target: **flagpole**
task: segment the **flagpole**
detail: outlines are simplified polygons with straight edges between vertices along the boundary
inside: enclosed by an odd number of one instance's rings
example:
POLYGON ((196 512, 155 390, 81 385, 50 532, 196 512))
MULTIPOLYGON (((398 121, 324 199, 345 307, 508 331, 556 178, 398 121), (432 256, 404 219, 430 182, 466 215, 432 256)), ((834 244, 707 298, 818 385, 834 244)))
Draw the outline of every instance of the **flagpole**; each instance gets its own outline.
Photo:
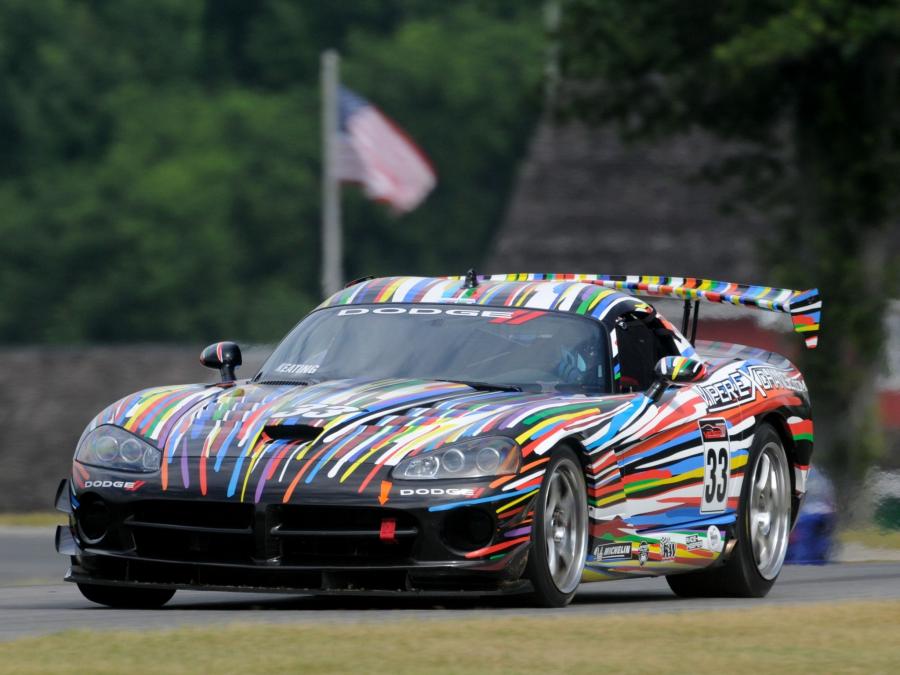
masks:
POLYGON ((338 106, 339 56, 335 50, 327 50, 321 54, 322 118, 322 150, 323 154, 322 173, 322 291, 325 298, 340 289, 343 284, 342 259, 343 261, 341 216, 340 207, 340 184, 337 178, 335 164, 339 114, 338 106))

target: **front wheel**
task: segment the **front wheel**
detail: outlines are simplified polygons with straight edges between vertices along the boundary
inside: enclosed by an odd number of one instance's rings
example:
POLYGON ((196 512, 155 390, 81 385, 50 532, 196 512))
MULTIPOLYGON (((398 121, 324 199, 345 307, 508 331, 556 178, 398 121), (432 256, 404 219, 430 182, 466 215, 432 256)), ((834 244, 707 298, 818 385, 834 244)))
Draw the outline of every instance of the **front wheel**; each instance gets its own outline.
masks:
POLYGON ((684 597, 710 597, 717 596, 764 597, 774 584, 784 563, 789 540, 791 524, 791 484, 789 463, 779 434, 769 424, 762 424, 757 429, 749 457, 742 490, 736 525, 737 541, 731 556, 722 566, 713 569, 666 577, 670 587, 677 595, 684 597))
POLYGON ((561 448, 552 457, 545 472, 534 513, 531 545, 527 573, 534 590, 534 598, 539 605, 547 607, 561 607, 567 605, 574 595, 580 582, 586 558, 588 537, 588 515, 586 489, 583 469, 573 451, 567 448, 561 448))
POLYGON ((169 601, 175 594, 175 589, 135 588, 101 585, 85 583, 78 583, 77 586, 84 597, 92 602, 114 608, 145 609, 153 609, 161 607, 169 601))

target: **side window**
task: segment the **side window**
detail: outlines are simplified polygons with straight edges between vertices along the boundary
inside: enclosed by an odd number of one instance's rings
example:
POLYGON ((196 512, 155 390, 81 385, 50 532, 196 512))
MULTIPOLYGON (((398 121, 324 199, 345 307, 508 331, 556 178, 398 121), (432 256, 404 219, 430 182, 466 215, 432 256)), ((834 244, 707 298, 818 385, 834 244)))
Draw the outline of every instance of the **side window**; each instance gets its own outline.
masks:
POLYGON ((622 314, 616 321, 616 327, 621 377, 619 381, 621 390, 627 392, 644 390, 652 384, 654 377, 654 367, 658 360, 664 356, 679 354, 670 331, 663 326, 656 316, 639 313, 622 314))

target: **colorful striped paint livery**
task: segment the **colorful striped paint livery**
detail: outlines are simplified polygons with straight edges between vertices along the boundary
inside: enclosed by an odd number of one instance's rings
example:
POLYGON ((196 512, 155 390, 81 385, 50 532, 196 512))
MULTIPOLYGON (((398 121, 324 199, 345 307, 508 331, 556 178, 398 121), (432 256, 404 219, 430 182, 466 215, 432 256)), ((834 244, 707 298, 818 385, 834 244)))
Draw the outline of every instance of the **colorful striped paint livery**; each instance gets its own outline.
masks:
MULTIPOLYGON (((477 392, 462 384, 407 380, 343 380, 308 386, 242 384, 232 387, 194 385, 153 389, 125 398, 99 415, 91 425, 116 424, 161 447, 165 457, 159 478, 161 490, 225 500, 292 503, 329 486, 384 505, 398 498, 390 471, 405 457, 432 452, 446 445, 479 436, 503 435, 514 439, 521 452, 521 469, 458 497, 435 502, 429 509, 436 512, 480 505, 493 509, 503 541, 468 557, 502 556, 527 543, 531 515, 551 449, 574 438, 584 451, 593 538, 621 538, 624 532, 646 539, 651 531, 670 533, 680 525, 702 520, 703 526, 732 524, 755 425, 754 409, 737 406, 715 413, 728 426, 731 481, 726 511, 716 520, 703 519, 697 494, 703 480, 704 464, 699 422, 710 415, 707 402, 693 386, 670 390, 660 402, 639 394, 597 397, 506 392, 477 392), (286 437, 277 430, 298 425, 316 430, 311 440, 286 437)), ((777 405, 801 408, 803 403, 794 390, 770 391, 757 403, 761 410, 777 405)), ((811 446, 811 424, 806 417, 792 416, 788 425, 797 445, 811 446)), ((741 363, 729 362, 715 365, 708 381, 730 381, 741 363)), ((674 542, 675 564, 704 561, 704 557, 674 542)), ((601 559, 588 566, 595 571, 605 565, 601 559)), ((629 573, 642 573, 641 564, 629 573)))
POLYGON ((539 310, 565 311, 598 319, 604 318, 614 307, 651 310, 646 304, 614 289, 602 287, 590 282, 573 278, 553 280, 525 280, 514 278, 528 275, 510 275, 509 279, 490 279, 479 277, 483 281, 473 288, 468 288, 462 278, 389 277, 365 281, 342 290, 324 302, 321 307, 350 304, 395 303, 444 303, 481 305, 539 310))
MULTIPOLYGON (((380 303, 443 303, 514 308, 525 317, 538 310, 568 312, 601 321, 609 337, 613 394, 591 395, 556 392, 483 391, 460 383, 414 379, 355 378, 308 384, 234 382, 152 388, 132 395, 108 407, 92 421, 85 433, 101 425, 115 425, 143 438, 163 452, 161 471, 141 477, 143 494, 174 500, 204 499, 214 502, 244 502, 258 512, 291 504, 348 504, 365 508, 414 509, 437 521, 466 514, 466 507, 489 512, 496 529, 486 546, 459 555, 467 560, 502 565, 529 546, 538 496, 552 452, 565 443, 583 462, 589 512, 590 543, 585 579, 609 579, 703 568, 719 557, 735 523, 745 473, 759 422, 776 424, 790 450, 797 499, 804 490, 813 441, 808 394, 801 375, 792 364, 769 353, 737 346, 698 342, 698 350, 638 295, 657 295, 738 304, 791 314, 796 328, 815 344, 821 304, 816 291, 801 292, 684 278, 530 274, 480 277, 475 285, 462 278, 393 277, 359 282, 330 297, 320 307, 380 303), (403 459, 435 452, 457 442, 497 436, 513 439, 519 469, 489 478, 441 481, 436 493, 425 480, 396 480, 391 472, 403 459), (625 312, 639 316, 675 341, 658 373, 681 384, 632 393, 618 387, 620 350, 627 355, 626 332, 617 337, 616 317, 625 312), (717 475, 725 487, 713 504, 703 488, 708 475, 707 447, 713 440, 728 459, 717 475)), ((74 462, 72 478, 77 492, 96 480, 97 468, 74 462)))

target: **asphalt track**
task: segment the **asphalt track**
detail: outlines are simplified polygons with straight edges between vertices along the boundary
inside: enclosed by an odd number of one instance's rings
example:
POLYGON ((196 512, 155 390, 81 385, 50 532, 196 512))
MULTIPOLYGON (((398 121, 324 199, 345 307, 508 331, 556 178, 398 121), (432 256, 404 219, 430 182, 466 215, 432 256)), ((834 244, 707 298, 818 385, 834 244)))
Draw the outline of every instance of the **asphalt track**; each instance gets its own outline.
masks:
POLYGON ((584 585, 570 607, 562 610, 533 609, 518 598, 391 598, 319 597, 189 591, 180 591, 164 609, 153 611, 111 610, 94 605, 82 598, 74 584, 60 582, 67 562, 53 550, 52 535, 40 528, 0 528, 0 641, 73 629, 145 629, 239 622, 267 623, 380 622, 387 620, 407 620, 411 621, 533 615, 606 615, 615 613, 631 617, 640 612, 672 612, 701 609, 725 609, 845 600, 900 600, 900 563, 846 563, 823 566, 788 566, 767 598, 760 600, 728 599, 685 600, 674 597, 663 579, 641 579, 584 585))

